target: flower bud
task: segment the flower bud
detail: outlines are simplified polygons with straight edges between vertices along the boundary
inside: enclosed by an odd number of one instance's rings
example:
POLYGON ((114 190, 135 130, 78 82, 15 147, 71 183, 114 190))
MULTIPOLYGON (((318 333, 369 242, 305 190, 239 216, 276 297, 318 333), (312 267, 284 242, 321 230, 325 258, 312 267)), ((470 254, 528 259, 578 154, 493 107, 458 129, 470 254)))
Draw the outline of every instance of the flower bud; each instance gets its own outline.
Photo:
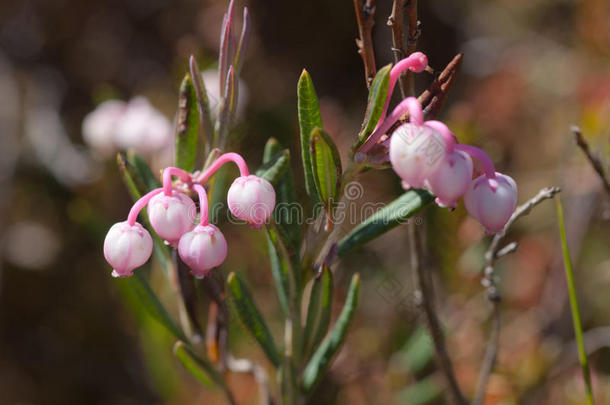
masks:
POLYGON ((425 126, 420 126, 407 123, 397 128, 391 137, 389 155, 392 166, 395 171, 403 181, 403 187, 408 188, 422 188, 426 179, 438 169, 446 152, 446 147, 445 142, 441 134, 432 128, 425 126))
POLYGON ((465 206, 470 215, 479 221, 484 227, 489 235, 501 232, 511 216, 516 206, 517 200, 517 188, 516 184, 512 178, 497 172, 495 172, 495 178, 489 178, 484 174, 472 181, 464 197, 465 206))
POLYGON ((104 243, 104 255, 107 261, 113 268, 112 276, 117 277, 127 277, 133 275, 133 269, 137 268, 145 263, 151 255, 153 246, 152 239, 148 231, 136 222, 132 227, 127 221, 114 224, 107 233, 104 243))
POLYGON ((162 193, 158 194, 151 198, 147 209, 150 222, 157 234, 172 245, 175 245, 183 234, 192 229, 196 216, 196 207, 193 201, 185 194, 174 190, 169 196, 162 193))
POLYGON ((207 225, 198 225, 191 231, 186 233, 180 238, 178 246, 178 252, 181 258, 190 268, 193 275, 198 278, 202 278, 208 274, 211 269, 222 264, 226 257, 227 253, 227 243, 221 231, 214 225, 209 224, 207 225))
POLYGON ((446 155, 442 160, 440 165, 437 170, 430 175, 427 180, 428 188, 437 196, 436 203, 440 206, 454 208, 457 204, 458 199, 464 195, 472 182, 473 164, 471 157, 466 152, 455 150, 451 153, 446 155))
POLYGON ((234 216, 247 222, 255 228, 260 228, 267 220, 271 215, 275 206, 275 192, 272 185, 266 180, 260 177, 253 175, 249 175, 236 178, 228 191, 227 200, 230 211, 234 216))

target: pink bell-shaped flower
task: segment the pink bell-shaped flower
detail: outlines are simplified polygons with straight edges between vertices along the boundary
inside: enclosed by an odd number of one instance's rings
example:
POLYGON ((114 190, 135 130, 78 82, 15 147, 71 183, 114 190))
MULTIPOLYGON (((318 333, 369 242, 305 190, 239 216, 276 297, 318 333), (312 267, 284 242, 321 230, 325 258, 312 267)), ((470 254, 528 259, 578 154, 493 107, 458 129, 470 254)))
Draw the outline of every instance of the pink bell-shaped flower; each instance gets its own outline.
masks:
POLYGON ((170 194, 160 193, 151 198, 148 204, 147 210, 150 222, 157 234, 172 245, 175 245, 183 234, 192 229, 196 216, 196 207, 193 201, 185 194, 176 190, 172 190, 170 194))
POLYGON ((273 186, 266 180, 260 177, 252 175, 242 176, 235 179, 228 192, 227 199, 228 205, 231 212, 234 216, 247 222, 254 228, 260 228, 268 219, 271 215, 275 206, 276 195, 273 186))
POLYGON ((107 261, 113 268, 112 276, 117 277, 127 277, 133 275, 133 269, 143 265, 151 256, 153 245, 152 239, 148 231, 143 228, 142 225, 136 222, 133 226, 126 221, 114 224, 107 233, 104 243, 104 255, 107 261))
POLYGON ((437 131, 427 126, 417 125, 407 123, 402 125, 394 131, 390 143, 389 155, 390 161, 394 170, 402 180, 404 189, 413 188, 422 188, 425 184, 425 180, 435 172, 440 166, 446 153, 446 145, 443 136, 437 131))
POLYGON ((514 211, 517 201, 517 187, 515 181, 510 177, 495 171, 495 177, 491 178, 484 174, 473 180, 470 185, 464 197, 465 206, 470 215, 479 221, 484 227, 489 235, 501 232, 514 211))
POLYGON ((442 160, 437 170, 430 174, 427 180, 427 186, 436 196, 436 202, 439 206, 444 207, 455 208, 457 204, 458 199, 464 195, 472 182, 473 164, 471 157, 466 153, 455 149, 452 153, 448 153, 442 160))
POLYGON ((181 258, 189 267, 193 275, 198 278, 202 278, 208 274, 211 269, 218 266, 223 263, 227 255, 227 243, 221 231, 215 226, 211 224, 203 225, 199 224, 191 231, 184 234, 180 239, 178 245, 178 252, 181 258))

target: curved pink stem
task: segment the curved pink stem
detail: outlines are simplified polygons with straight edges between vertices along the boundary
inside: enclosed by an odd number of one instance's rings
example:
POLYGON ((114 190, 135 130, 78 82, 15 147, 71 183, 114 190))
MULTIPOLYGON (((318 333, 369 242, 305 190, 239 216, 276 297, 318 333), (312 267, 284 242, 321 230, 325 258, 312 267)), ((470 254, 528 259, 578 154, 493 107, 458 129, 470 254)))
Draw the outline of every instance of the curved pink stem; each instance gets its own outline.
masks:
POLYGON ((206 181, 224 164, 228 162, 234 162, 238 167, 240 172, 240 176, 248 176, 249 172, 248 168, 243 158, 237 153, 230 152, 222 155, 212 163, 208 169, 195 179, 195 182, 202 183, 206 181))
POLYGON ((132 207, 128 215, 127 221, 130 226, 134 226, 138 215, 143 208, 147 205, 151 198, 165 190, 162 188, 158 188, 151 191, 140 198, 136 202, 132 207))
POLYGON ((396 106, 392 112, 378 128, 373 131, 373 132, 360 148, 360 153, 365 153, 376 144, 380 137, 385 133, 408 111, 410 118, 410 122, 415 125, 423 125, 423 115, 421 106, 415 97, 408 97, 396 106))
POLYGON ((481 164, 486 175, 488 179, 493 179, 496 177, 496 173, 495 168, 492 161, 486 153, 482 150, 476 147, 470 145, 460 144, 455 144, 455 149, 463 151, 467 153, 478 160, 481 164))
POLYGON ((172 175, 178 177, 184 182, 189 184, 192 182, 192 178, 190 174, 183 170, 175 167, 168 167, 163 170, 163 190, 166 196, 171 195, 172 189, 172 180, 171 182, 172 175))
POLYGON ((207 195, 205 188, 201 184, 196 184, 192 187, 198 194, 199 198, 200 210, 200 225, 204 225, 204 226, 209 224, 209 215, 207 195))
POLYGON ((440 133, 444 139, 446 146, 447 153, 453 153, 454 147, 456 143, 456 137, 453 133, 443 122, 435 120, 429 120, 424 123, 424 125, 440 133))
POLYGON ((394 88, 399 77, 404 71, 408 69, 413 72, 418 73, 423 71, 428 66, 428 60, 425 54, 419 52, 415 52, 400 61, 391 69, 390 74, 388 92, 385 104, 381 115, 377 125, 378 128, 383 121, 386 115, 394 88))

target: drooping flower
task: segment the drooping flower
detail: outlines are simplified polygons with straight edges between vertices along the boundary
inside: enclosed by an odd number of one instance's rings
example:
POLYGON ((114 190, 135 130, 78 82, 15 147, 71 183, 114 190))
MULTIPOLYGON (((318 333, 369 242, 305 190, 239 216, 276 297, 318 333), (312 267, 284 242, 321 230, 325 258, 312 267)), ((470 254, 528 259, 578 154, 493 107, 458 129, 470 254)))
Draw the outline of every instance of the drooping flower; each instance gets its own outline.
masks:
POLYGON ((455 208, 459 199, 465 194, 472 181, 473 169, 473 163, 471 158, 466 152, 455 150, 451 153, 449 153, 443 158, 437 170, 430 174, 427 180, 426 184, 432 193, 436 195, 436 202, 439 206, 444 207, 455 208))
POLYGON ((227 199, 228 205, 231 212, 234 216, 247 222, 255 228, 259 228, 268 220, 272 213, 275 206, 276 195, 272 185, 266 180, 260 177, 252 175, 242 176, 235 179, 228 192, 227 199))
POLYGON ((173 190, 170 195, 161 193, 153 197, 148 204, 147 210, 150 222, 157 234, 171 245, 175 245, 182 235, 192 229, 196 218, 196 208, 194 203, 190 197, 179 191, 173 190))
POLYGON ((151 255, 153 246, 151 237, 148 231, 137 222, 132 225, 127 221, 114 224, 110 229, 106 236, 104 243, 104 255, 107 261, 113 268, 112 276, 117 277, 127 277, 133 275, 133 270, 142 265, 148 260, 151 255))
POLYGON ((491 178, 484 174, 472 181, 464 197, 465 206, 470 215, 479 221, 483 226, 488 234, 493 234, 501 232, 514 211, 517 201, 517 187, 515 181, 510 177, 495 171, 495 176, 491 178))
POLYGON ((211 269, 218 266, 223 263, 227 255, 227 243, 222 233, 215 225, 209 224, 205 225, 199 224, 193 230, 186 233, 181 237, 178 245, 178 250, 180 257, 189 267, 193 275, 198 278, 205 277, 211 269))

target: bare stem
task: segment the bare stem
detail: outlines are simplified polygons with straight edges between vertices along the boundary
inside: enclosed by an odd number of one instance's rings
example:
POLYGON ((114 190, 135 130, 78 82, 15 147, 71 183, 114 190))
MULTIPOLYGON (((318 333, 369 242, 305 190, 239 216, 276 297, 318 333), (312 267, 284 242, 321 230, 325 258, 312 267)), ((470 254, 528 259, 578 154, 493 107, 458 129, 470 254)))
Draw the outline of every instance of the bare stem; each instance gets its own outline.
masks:
POLYGON ((372 29, 374 25, 375 9, 376 7, 375 0, 354 0, 354 6, 358 28, 359 36, 356 40, 358 51, 362 58, 365 71, 365 78, 367 86, 369 88, 376 73, 375 57, 372 36, 372 29))
POLYGON ((536 206, 545 200, 552 198, 561 191, 559 187, 547 187, 542 189, 532 198, 518 207, 511 216, 501 233, 495 235, 488 249, 485 254, 486 261, 482 283, 487 289, 488 298, 492 304, 493 308, 492 313, 492 327, 485 354, 479 375, 478 385, 474 398, 473 405, 481 405, 484 400, 489 377, 493 370, 495 364, 501 325, 500 320, 500 310, 501 296, 497 287, 497 281, 495 273, 495 262, 500 258, 515 251, 518 246, 516 242, 513 242, 500 249, 500 243, 504 238, 508 230, 514 223, 518 219, 528 214, 536 206))
POLYGON ((605 171, 601 162, 591 151, 588 144, 585 140, 582 134, 581 129, 577 126, 572 126, 571 129, 572 133, 574 134, 577 146, 581 149, 587 158, 593 168, 596 172, 600 178, 603 184, 605 190, 610 196, 610 183, 606 175, 605 171))
MULTIPOLYGON (((407 57, 415 51, 417 46, 417 40, 420 33, 419 22, 417 16, 417 0, 394 0, 392 9, 392 13, 388 19, 387 24, 392 29, 392 48, 395 62, 407 57), (408 27, 407 45, 404 44, 404 14, 406 8, 409 22, 408 27)), ((403 98, 414 95, 414 77, 412 72, 406 72, 399 77, 399 85, 401 92, 403 98)))
POLYGON ((409 232, 411 263, 417 274, 418 286, 421 292, 421 304, 426 316, 426 320, 435 349, 437 362, 440 369, 445 378, 450 398, 451 403, 461 405, 466 405, 468 404, 461 391, 454 373, 452 363, 447 351, 443 331, 434 306, 434 292, 432 279, 429 269, 425 269, 422 265, 420 258, 421 248, 420 236, 416 228, 415 221, 410 221, 408 225, 409 232))

